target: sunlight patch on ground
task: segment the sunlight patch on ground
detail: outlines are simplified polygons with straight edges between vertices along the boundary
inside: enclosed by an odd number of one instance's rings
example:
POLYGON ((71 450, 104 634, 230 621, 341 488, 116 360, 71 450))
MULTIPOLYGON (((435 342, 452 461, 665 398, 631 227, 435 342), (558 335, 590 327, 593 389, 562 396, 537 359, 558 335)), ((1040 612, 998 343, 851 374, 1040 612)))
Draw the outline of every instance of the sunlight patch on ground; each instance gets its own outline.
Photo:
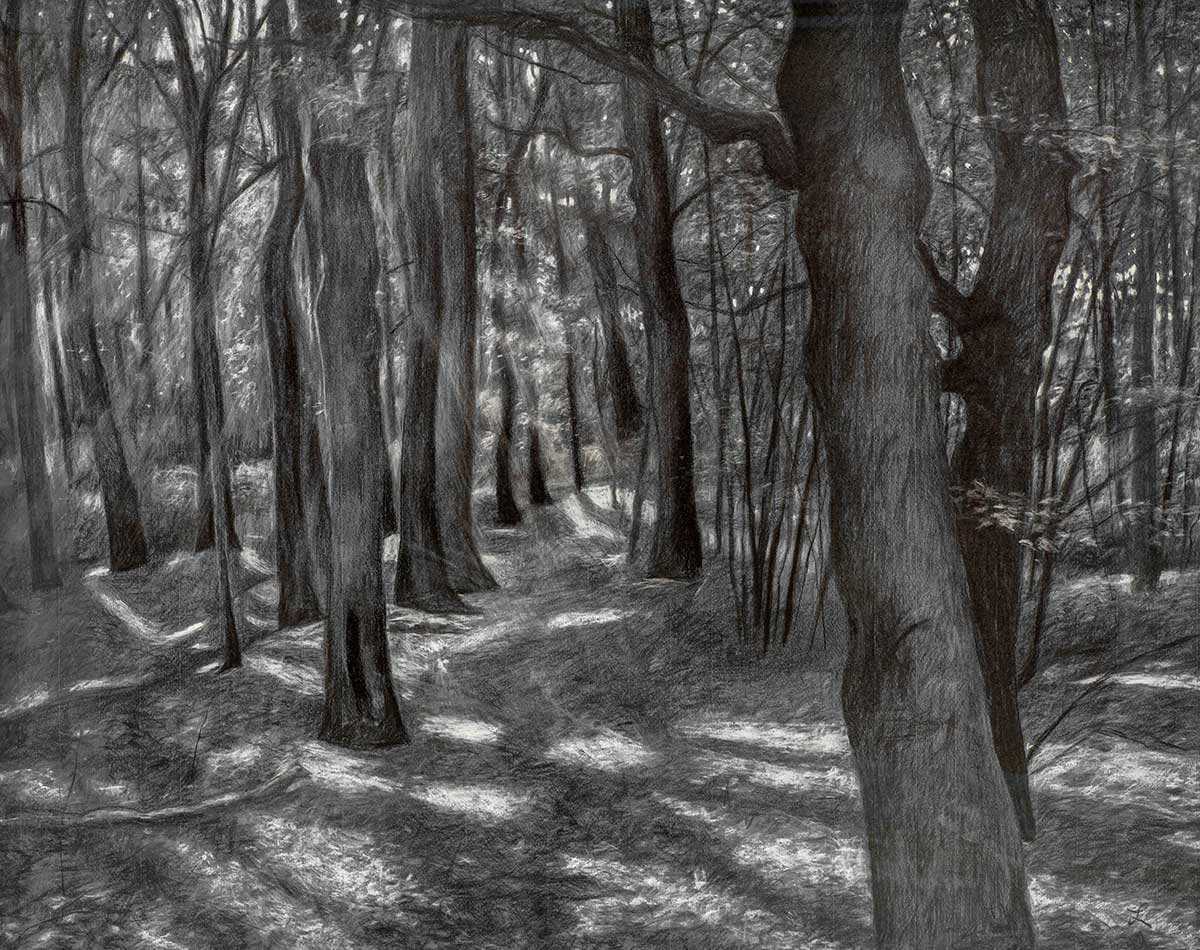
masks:
POLYGON ((248 571, 262 575, 271 576, 275 573, 272 567, 255 551, 249 548, 245 548, 237 553, 241 565, 248 571))
POLYGON ((245 667, 256 672, 269 676, 280 683, 305 695, 320 696, 323 692, 322 675, 315 668, 299 663, 291 663, 272 657, 265 656, 259 653, 248 656, 244 661, 245 667))
POLYGON ((511 819, 527 807, 531 801, 527 795, 521 795, 496 785, 435 782, 407 792, 411 797, 441 810, 459 813, 476 820, 487 821, 511 819))
POLYGON ((400 784, 370 773, 371 765, 369 760, 322 743, 311 741, 301 744, 300 765, 316 783, 337 791, 353 793, 362 792, 394 792, 400 790, 400 784))
POLYGON ((234 772, 255 764, 262 759, 264 749, 259 743, 246 743, 229 750, 209 752, 205 757, 205 765, 208 770, 215 773, 234 772))
POLYGON ((7 705, 0 708, 0 719, 7 718, 44 705, 51 697, 50 689, 42 688, 27 694, 7 705))
POLYGON ((679 735, 689 738, 706 738, 721 741, 747 744, 778 751, 819 756, 835 755, 841 756, 850 754, 849 744, 844 732, 830 728, 776 724, 746 721, 697 720, 681 724, 676 731, 679 735))
MULTIPOLYGON (((1117 748, 1101 752, 1089 747, 1047 746, 1044 752, 1048 755, 1061 748, 1057 757, 1052 757, 1043 765, 1034 767, 1034 787, 1049 785, 1060 792, 1064 791, 1105 800, 1115 793, 1128 792, 1142 794, 1167 790, 1200 807, 1200 765, 1188 754, 1158 752, 1124 744, 1117 748)), ((1162 808, 1148 798, 1141 798, 1139 803, 1146 807, 1162 808)))
POLYGON ((177 631, 161 637, 161 641, 167 643, 177 642, 188 639, 202 632, 208 625, 207 621, 202 620, 192 624, 177 631))
POLYGON ((721 946, 788 948, 803 947, 807 950, 842 950, 844 945, 823 940, 810 931, 796 931, 792 920, 785 921, 761 908, 748 905, 745 898, 712 881, 703 865, 677 870, 663 864, 633 864, 595 855, 566 855, 562 863, 567 874, 583 874, 614 893, 580 900, 574 905, 579 922, 576 929, 581 937, 592 938, 606 934, 621 934, 626 938, 619 946, 657 946, 694 945, 687 940, 690 928, 701 928, 694 933, 696 946, 709 946, 712 934, 722 934, 721 946))
POLYGON ((75 693, 111 688, 119 688, 135 686, 144 681, 148 677, 141 675, 127 675, 84 680, 71 685, 66 692, 75 693))
POLYGON ((266 814, 256 814, 244 820, 253 831, 269 861, 311 893, 329 896, 347 904, 386 907, 402 921, 410 917, 396 907, 398 901, 416 899, 421 889, 414 883, 412 873, 402 876, 401 871, 406 863, 392 858, 390 862, 379 856, 376 835, 342 829, 322 822, 301 823, 289 818, 266 814))
MULTIPOLYGON (((1133 672, 1113 675, 1107 679, 1108 683, 1116 685, 1148 687, 1157 689, 1200 690, 1200 676, 1182 673, 1164 673, 1158 674, 1142 672, 1133 672)), ((1078 685, 1088 685, 1096 682, 1102 677, 1094 676, 1074 681, 1078 685)))
POLYGON ((593 611, 567 612, 558 614, 547 621, 546 626, 548 630, 559 630, 565 628, 595 626, 618 622, 629 616, 631 612, 610 608, 606 608, 593 611))
POLYGON ((867 878, 868 869, 863 840, 857 836, 840 834, 834 827, 818 820, 801 818, 767 819, 762 829, 752 827, 738 812, 712 808, 656 792, 653 798, 676 814, 700 822, 716 833, 730 846, 739 863, 766 873, 781 885, 828 886, 851 889, 862 898, 863 924, 869 925, 867 878))
POLYGON ((545 754, 545 758, 565 764, 611 772, 619 771, 647 764, 657 758, 657 754, 647 748, 639 742, 610 730, 592 735, 567 737, 556 742, 545 754))
POLYGON ((731 787, 741 781, 786 790, 819 789, 849 796, 856 794, 857 784, 852 772, 839 767, 816 768, 801 766, 786 766, 719 753, 705 752, 695 758, 697 781, 725 780, 731 787))
POLYGON ((559 501, 558 509, 570 519, 577 535, 583 538, 591 538, 620 543, 624 543, 624 536, 598 519, 589 514, 584 508, 579 499, 573 496, 567 496, 559 501))
POLYGON ((466 623, 452 617, 441 616, 414 609, 389 605, 387 611, 387 618, 388 624, 403 623, 406 628, 430 628, 442 631, 465 631, 469 629, 466 623))
POLYGON ((493 744, 503 733, 503 729, 497 725, 481 721, 446 715, 434 715, 424 720, 421 727, 423 732, 455 740, 476 744, 493 744))
POLYGON ((66 800, 67 791, 49 767, 42 766, 37 768, 23 768, 0 773, 0 787, 13 796, 31 801, 49 804, 61 804, 66 800))
POLYGON ((110 614, 124 625, 129 631, 140 639, 152 642, 161 642, 159 626, 141 615, 122 599, 111 593, 95 588, 90 588, 91 593, 110 614))

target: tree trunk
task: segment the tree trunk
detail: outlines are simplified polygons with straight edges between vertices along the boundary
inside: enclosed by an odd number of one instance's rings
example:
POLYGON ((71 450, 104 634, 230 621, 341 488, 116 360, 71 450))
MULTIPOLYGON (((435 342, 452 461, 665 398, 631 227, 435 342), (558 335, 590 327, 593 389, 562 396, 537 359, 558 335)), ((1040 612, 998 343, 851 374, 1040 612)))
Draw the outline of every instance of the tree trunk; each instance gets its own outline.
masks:
POLYGON ((348 746, 393 745, 408 742, 391 676, 382 570, 381 473, 382 410, 379 389, 379 327, 375 304, 379 265, 366 166, 366 144, 356 122, 357 99, 339 35, 337 9, 319 0, 301 0, 301 20, 314 48, 314 60, 323 75, 334 75, 328 101, 314 103, 309 160, 313 186, 317 189, 324 279, 315 305, 324 374, 324 407, 327 421, 331 526, 325 644, 324 703, 320 732, 322 739, 348 746))
POLYGON ((449 287, 456 269, 449 243, 465 241, 461 223, 451 239, 447 223, 462 206, 452 180, 462 174, 462 163, 453 158, 462 154, 462 116, 456 104, 455 66, 461 71, 467 34, 463 28, 416 20, 413 24, 412 55, 409 74, 409 116, 403 154, 405 221, 412 264, 412 307, 407 326, 406 396, 402 428, 400 491, 402 512, 394 591, 395 602, 433 611, 462 611, 465 606, 450 583, 440 529, 437 496, 440 490, 437 462, 437 412, 441 336, 451 295, 462 296, 449 287))
POLYGON ((305 437, 310 430, 304 417, 308 409, 302 377, 298 333, 300 314, 293 263, 293 243, 304 202, 304 172, 300 123, 295 108, 295 88, 285 78, 293 60, 287 44, 290 37, 286 5, 276 3, 268 14, 272 41, 271 118, 279 159, 278 188, 274 211, 264 236, 261 316, 271 377, 276 557, 276 569, 279 588, 277 618, 280 627, 304 623, 320 616, 305 510, 303 489, 305 437))
POLYGON ((604 331, 606 382, 613 408, 615 431, 619 441, 626 441, 640 431, 642 423, 642 409, 630 363, 621 317, 619 291, 613 253, 594 214, 585 217, 585 245, 588 259, 593 272, 595 294, 604 331))
POLYGON ((954 526, 940 416, 940 371, 929 333, 929 288, 916 242, 929 197, 929 176, 907 106, 898 50, 906 0, 827 6, 796 2, 792 33, 776 86, 802 169, 797 232, 812 284, 813 309, 808 338, 810 388, 819 412, 831 486, 830 511, 833 566, 848 615, 850 643, 841 696, 865 811, 877 944, 885 950, 948 950, 965 947, 1028 948, 1034 942, 1020 840, 1001 769, 994 755, 965 572, 954 526))
MULTIPOLYGON (((632 78, 621 82, 624 136, 631 153, 631 196, 635 210, 634 224, 650 377, 652 420, 658 449, 656 515, 647 566, 648 576, 686 578, 700 573, 703 557, 694 493, 689 371, 690 327, 679 283, 674 254, 672 205, 659 106, 652 92, 632 78)), ((648 0, 617 0, 615 8, 619 36, 624 47, 648 66, 655 66, 653 29, 648 0)))
POLYGON ((442 203, 443 262, 442 291, 445 297, 445 318, 441 331, 440 362, 437 398, 436 458, 439 475, 438 516, 450 583, 455 591, 466 593, 497 588, 496 580, 481 558, 473 500, 476 441, 478 318, 478 278, 474 172, 475 154, 468 66, 469 40, 465 29, 454 29, 447 54, 449 75, 439 78, 437 90, 446 127, 444 164, 437 169, 442 203))
POLYGON ((1162 552, 1156 517, 1159 478, 1157 444, 1158 413, 1153 401, 1153 388, 1155 384, 1154 339, 1157 287, 1156 221, 1153 190, 1154 162, 1149 141, 1153 116, 1149 98, 1150 75, 1145 0, 1133 0, 1136 83, 1141 132, 1146 138, 1137 167, 1138 219, 1136 262, 1136 297, 1130 363, 1134 401, 1130 413, 1132 436, 1131 500, 1133 507, 1130 528, 1130 562, 1133 590, 1150 591, 1157 587, 1162 568, 1162 552))
POLYGON ((501 418, 497 434, 495 460, 495 492, 497 525, 512 526, 522 523, 522 514, 515 498, 512 474, 512 445, 515 432, 516 402, 516 376, 507 336, 506 308, 502 296, 502 290, 493 289, 492 320, 497 338, 495 352, 500 388, 501 418))
POLYGON ((83 101, 86 64, 85 26, 88 0, 73 0, 64 87, 64 162, 66 167, 67 243, 67 280, 70 309, 67 326, 68 345, 74 350, 79 389, 83 399, 85 419, 92 429, 93 452, 101 486, 109 546, 110 567, 114 571, 130 570, 146 564, 147 552, 137 489, 129 470, 110 395, 110 387, 98 347, 94 312, 97 289, 91 252, 90 211, 86 192, 83 101))
POLYGON ((586 482, 585 470, 583 461, 577 388, 576 353, 576 341, 572 330, 569 326, 566 330, 565 380, 569 430, 570 448, 574 489, 578 493, 584 490, 586 482))
POLYGON ((991 124, 995 179, 987 246, 965 311, 973 328, 964 328, 962 352, 947 371, 947 386, 961 394, 965 403, 966 431, 955 457, 957 483, 963 499, 958 535, 967 572, 996 751, 1010 789, 1023 836, 1032 840, 1035 829, 1017 695, 1016 673, 1022 555, 1021 536, 990 517, 996 508, 1030 496, 1034 454, 1036 394, 1041 381, 1042 353, 1052 342, 1052 280, 1070 229, 1069 197, 1074 168, 1068 154, 1033 130, 1036 125, 1062 126, 1066 123, 1054 22, 1044 0, 1027 4, 993 0, 978 0, 972 7, 977 41, 978 111, 991 124), (999 496, 981 499, 972 494, 980 483, 999 496))
POLYGON ((46 463, 36 335, 34 331, 34 309, 28 267, 28 239, 22 179, 23 88, 19 60, 22 0, 7 0, 0 23, 0 112, 6 121, 0 128, 0 173, 8 211, 0 232, 0 292, 12 321, 13 393, 29 524, 30 569, 33 589, 44 590, 61 586, 55 543, 53 503, 46 463))

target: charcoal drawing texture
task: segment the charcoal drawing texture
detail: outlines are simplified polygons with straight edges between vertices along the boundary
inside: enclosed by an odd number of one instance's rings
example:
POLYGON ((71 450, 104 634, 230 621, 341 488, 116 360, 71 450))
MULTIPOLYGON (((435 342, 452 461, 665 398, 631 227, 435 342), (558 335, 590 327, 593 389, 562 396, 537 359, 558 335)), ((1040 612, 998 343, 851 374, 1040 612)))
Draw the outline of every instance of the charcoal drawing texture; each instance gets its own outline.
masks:
POLYGON ((1189 0, 0 0, 0 948, 779 948, 783 950, 1192 950, 1200 946, 1200 403, 1194 323, 1200 277, 1200 3, 1189 0))

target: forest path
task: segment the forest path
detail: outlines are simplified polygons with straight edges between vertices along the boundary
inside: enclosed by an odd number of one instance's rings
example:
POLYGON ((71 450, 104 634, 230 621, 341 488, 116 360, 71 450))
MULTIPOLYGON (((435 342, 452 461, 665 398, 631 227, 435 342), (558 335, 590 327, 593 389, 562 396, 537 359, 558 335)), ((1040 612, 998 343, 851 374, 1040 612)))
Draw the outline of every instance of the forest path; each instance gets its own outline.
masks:
MULTIPOLYGON (((6 636, 0 712, 0 893, 0 946, 195 947, 757 947, 856 948, 870 944, 869 903, 858 796, 836 698, 839 637, 758 661, 731 640, 721 570, 694 584, 645 581, 625 570, 622 535, 595 501, 565 496, 515 529, 486 529, 486 548, 502 589, 468 598, 479 614, 445 619, 391 607, 389 628, 395 675, 413 743, 402 748, 362 753, 337 749, 314 739, 321 698, 321 624, 275 631, 268 568, 249 551, 238 566, 246 667, 218 677, 207 622, 209 558, 181 555, 128 576, 81 570, 53 602, 37 603, 6 636)), ((1196 750, 1186 674, 1149 665, 1137 675, 1167 677, 1173 688, 1112 694, 1127 731, 1139 720, 1176 724, 1156 751, 1100 735, 1050 744, 1035 783, 1043 828, 1029 863, 1036 907, 1046 947, 1197 947, 1196 750)), ((1031 733, 1053 716, 1082 673, 1058 656, 1032 700, 1031 733)))

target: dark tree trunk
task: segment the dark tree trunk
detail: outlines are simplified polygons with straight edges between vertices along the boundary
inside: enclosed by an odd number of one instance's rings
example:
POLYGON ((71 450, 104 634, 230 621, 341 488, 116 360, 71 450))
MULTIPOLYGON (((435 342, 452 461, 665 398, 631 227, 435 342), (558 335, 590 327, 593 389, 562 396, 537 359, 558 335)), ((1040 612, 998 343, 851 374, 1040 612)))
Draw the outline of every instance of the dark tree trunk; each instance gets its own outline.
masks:
POLYGON ((326 611, 324 702, 320 731, 322 739, 351 747, 393 745, 408 742, 391 676, 382 570, 381 475, 382 410, 379 389, 379 325, 375 305, 379 263, 366 168, 366 144, 356 121, 354 85, 338 39, 338 9, 319 0, 301 0, 301 20, 314 48, 313 58, 322 75, 334 75, 328 103, 314 103, 309 163, 318 197, 324 279, 315 304, 324 375, 324 405, 328 426, 330 541, 326 611))
POLYGON ((961 394, 965 403, 966 431, 955 458, 957 481, 963 500, 958 535, 966 566, 997 755, 1009 787, 1024 838, 1032 839, 1035 828, 1017 694, 1016 672, 1022 557, 1021 536, 991 518, 996 500, 976 498, 971 492, 979 483, 998 494, 1001 505, 1030 496, 1034 454, 1036 393, 1042 377, 1042 354, 1052 340, 1052 279, 1069 233, 1072 160, 1057 146, 1030 131, 1036 125, 1066 123, 1054 22, 1044 0, 1027 3, 979 0, 972 6, 977 41, 978 109, 991 125, 995 180, 988 240, 974 289, 967 300, 962 352, 947 371, 947 385, 961 394))
POLYGON ((553 504, 554 500, 548 489, 545 472, 545 466, 541 443, 540 423, 536 417, 535 410, 531 409, 531 415, 535 415, 529 422, 527 435, 528 443, 529 491, 531 505, 542 506, 553 504))
POLYGON ((448 220, 462 207, 451 181, 462 174, 461 157, 462 117, 455 102, 455 65, 461 72, 466 29, 417 20, 413 24, 412 51, 409 75, 409 117, 403 153, 404 221, 412 264, 411 310, 407 325, 406 397, 402 425, 400 492, 402 512, 394 591, 396 603, 434 611, 459 611, 466 608, 451 584, 441 537, 437 496, 441 488, 438 477, 436 420, 442 328, 445 324, 455 265, 450 244, 464 241, 461 229, 449 236, 448 220))
MULTIPOLYGON (((634 79, 622 80, 624 138, 631 152, 631 195, 635 210, 634 224, 650 376, 652 421, 658 449, 656 515, 647 566, 649 577, 695 577, 702 567, 703 556, 694 494, 689 371, 690 330, 674 258, 672 205, 659 106, 652 92, 634 79)), ((624 48, 650 67, 655 63, 653 28, 648 0, 617 0, 615 7, 619 35, 624 48)))
POLYGON ((308 409, 301 372, 298 325, 301 319, 293 263, 293 243, 304 202, 304 172, 300 123, 295 108, 295 86, 285 78, 293 60, 287 45, 290 35, 286 5, 275 4, 268 15, 272 41, 271 118, 279 161, 277 201, 264 238, 261 285, 262 299, 261 316, 271 375, 276 558, 279 591, 277 617, 280 627, 300 624, 317 618, 320 613, 303 494, 305 437, 311 429, 304 417, 308 409))
POLYGON ((490 570, 484 565, 479 548, 479 533, 474 516, 473 493, 476 445, 478 318, 478 278, 474 172, 475 152, 468 67, 469 39, 464 29, 454 30, 447 56, 448 75, 439 83, 435 94, 441 97, 442 121, 446 123, 444 163, 436 171, 442 200, 443 268, 441 288, 445 298, 445 317, 441 330, 440 363, 437 398, 436 462, 439 474, 438 517, 451 587, 461 593, 490 590, 498 586, 490 570))
MULTIPOLYGON (((211 524, 201 503, 199 529, 202 537, 206 524, 232 525, 233 515, 225 447, 223 399, 215 307, 216 292, 212 263, 216 222, 212 219, 208 180, 212 98, 199 88, 183 15, 174 1, 164 5, 180 89, 181 116, 188 169, 187 209, 190 325, 193 351, 192 367, 199 425, 200 465, 198 472, 198 489, 200 500, 209 495, 211 524)), ((224 671, 241 666, 240 645, 230 576, 232 540, 226 532, 215 533, 217 608, 222 625, 223 658, 220 669, 224 671)))
POLYGON ((68 345, 73 349, 85 419, 92 430, 94 456, 100 482, 108 537, 110 566, 113 571, 130 570, 146 564, 147 551, 137 489, 129 470, 113 407, 107 375, 99 352, 94 313, 97 288, 90 245, 90 211, 86 189, 83 109, 86 46, 84 34, 88 0, 75 0, 72 6, 64 87, 64 133, 63 146, 67 185, 67 280, 70 309, 67 328, 68 345))
POLYGON ((569 326, 566 331, 565 380, 569 429, 570 448, 574 489, 577 493, 585 490, 586 478, 582 452, 577 386, 576 356, 575 349, 576 343, 574 335, 569 326))
POLYGON ((813 5, 796 0, 794 25, 776 86, 802 169, 797 234, 811 280, 813 309, 808 338, 810 387, 819 413, 831 487, 830 512, 833 567, 849 618, 850 643, 841 696, 865 811, 877 945, 885 950, 950 950, 962 947, 1032 948, 1033 936, 1019 836, 1001 769, 994 755, 967 583, 952 512, 940 414, 940 371, 928 330, 930 289, 916 243, 929 196, 929 176, 907 106, 898 50, 906 0, 876 0, 868 4, 813 5))
POLYGON ((512 526, 522 522, 522 514, 515 498, 512 474, 512 446, 515 433, 516 401, 516 376, 507 338, 506 308, 500 290, 493 290, 492 320, 497 336, 495 352, 500 389, 501 417, 497 434, 495 460, 495 492, 497 525, 512 526))
POLYGON ((34 309, 28 267, 28 238, 22 179, 23 88, 19 62, 22 0, 6 0, 0 22, 0 113, 5 121, 0 127, 0 175, 8 211, 0 239, 0 287, 12 327, 13 363, 13 392, 28 517, 31 579, 34 590, 52 589, 61 586, 55 543, 53 504, 45 454, 37 343, 34 331, 34 309))
POLYGON ((606 383, 612 405, 616 435, 619 441, 628 440, 640 430, 642 423, 642 409, 631 367, 621 318, 619 292, 613 255, 599 222, 593 214, 585 218, 585 245, 588 259, 593 272, 595 293, 604 331, 605 349, 606 383))
MULTIPOLYGON (((1162 570, 1162 551, 1156 519, 1159 473, 1157 443, 1158 413, 1151 394, 1155 384, 1154 341, 1157 286, 1156 221, 1154 192, 1154 157, 1146 146, 1137 165, 1138 211, 1136 262, 1136 302, 1133 320, 1130 363, 1132 387, 1135 399, 1129 415, 1132 434, 1131 500, 1133 507, 1130 528, 1130 564, 1133 588, 1142 591, 1155 590, 1162 570)), ((1150 68, 1145 20, 1147 14, 1145 0, 1133 0, 1136 85, 1141 132, 1151 136, 1153 117, 1150 100, 1150 68)))

